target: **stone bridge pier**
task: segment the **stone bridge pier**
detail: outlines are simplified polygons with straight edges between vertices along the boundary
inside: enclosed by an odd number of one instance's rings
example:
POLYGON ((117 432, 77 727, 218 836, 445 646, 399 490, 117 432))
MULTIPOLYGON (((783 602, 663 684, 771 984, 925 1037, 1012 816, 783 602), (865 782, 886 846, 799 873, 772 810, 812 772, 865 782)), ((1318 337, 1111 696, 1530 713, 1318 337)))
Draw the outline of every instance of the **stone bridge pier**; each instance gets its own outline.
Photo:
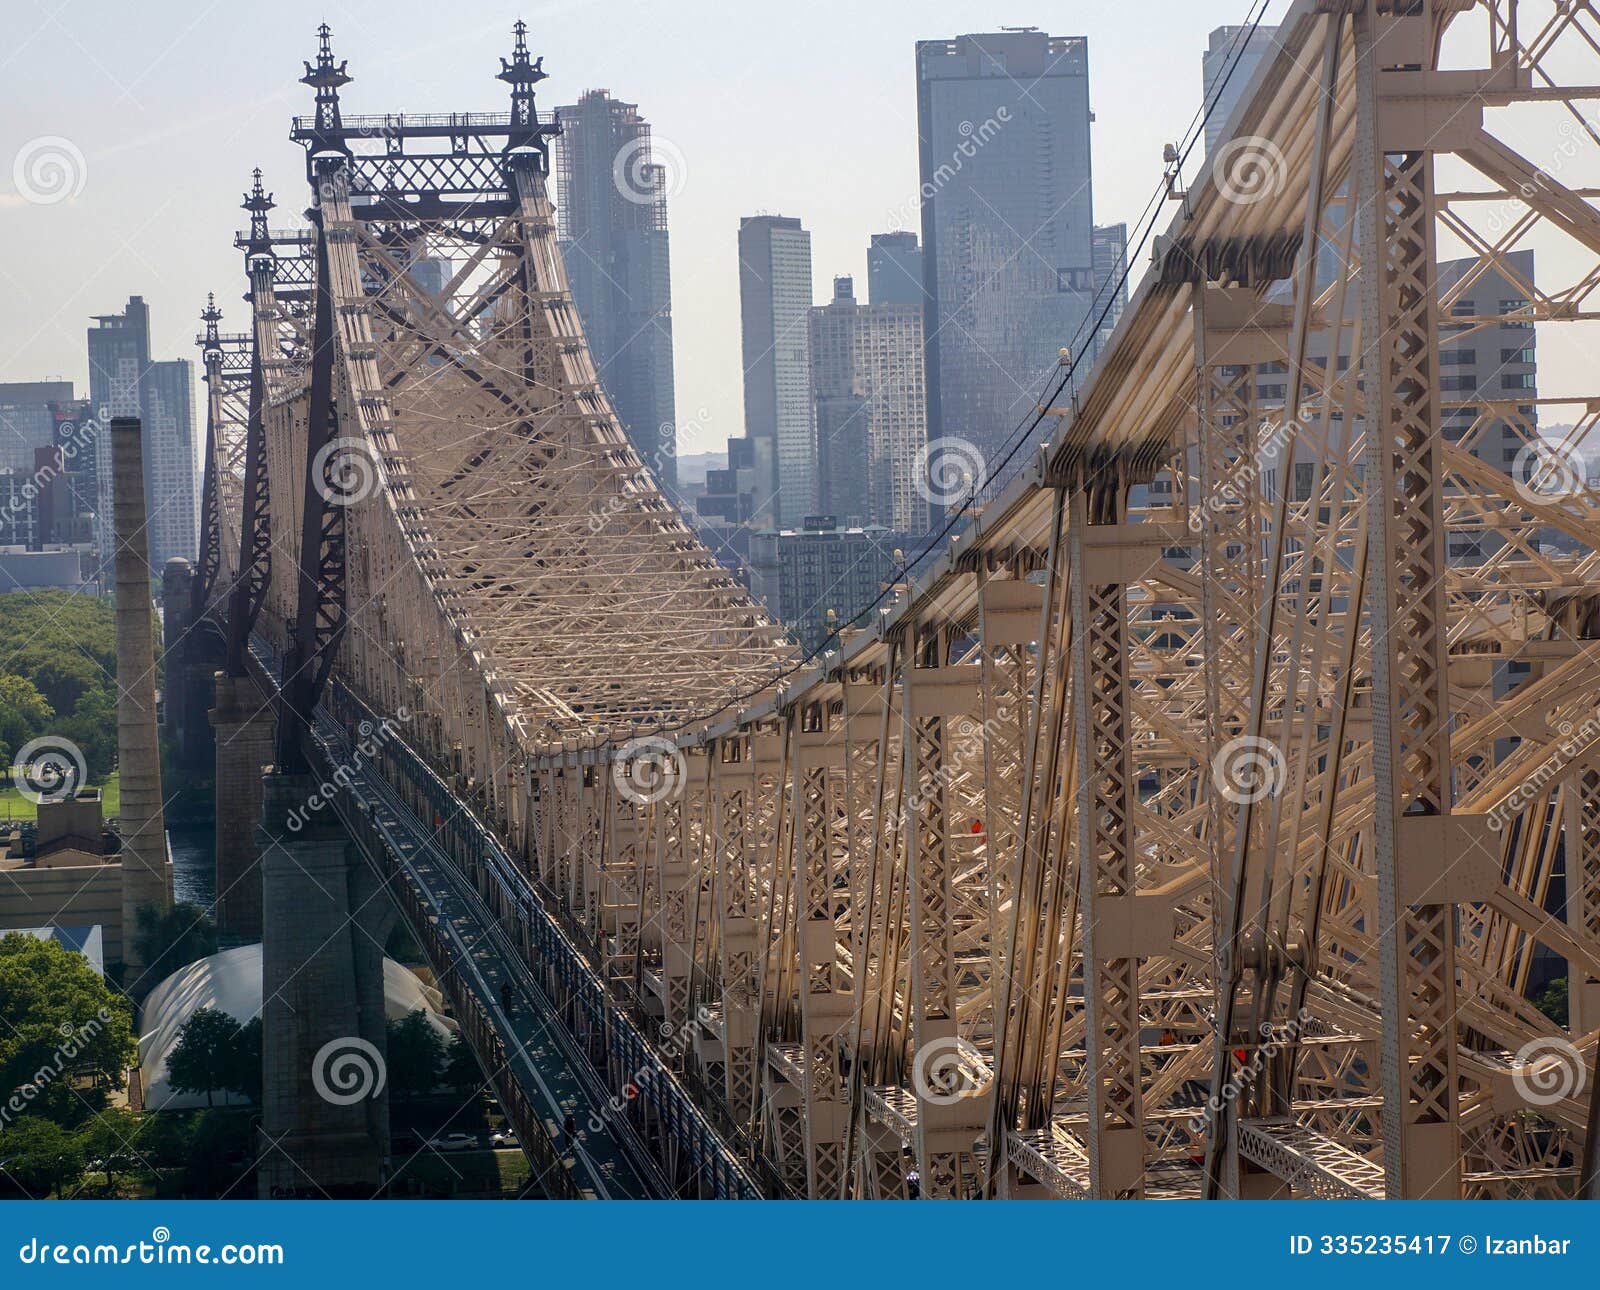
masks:
POLYGON ((348 840, 331 806, 310 807, 319 786, 313 776, 273 772, 264 776, 259 837, 263 904, 263 1103, 258 1184, 261 1198, 374 1197, 385 1184, 390 1164, 382 947, 397 915, 385 889, 348 840))
POLYGON ((253 678, 217 671, 214 677, 215 706, 208 713, 215 740, 215 830, 216 922, 220 938, 227 944, 246 944, 263 939, 263 894, 257 829, 262 817, 264 771, 272 761, 277 726, 272 707, 253 678))
POLYGON ((219 661, 220 645, 213 634, 196 630, 191 617, 196 572, 188 560, 175 556, 163 567, 161 589, 164 676, 163 695, 163 727, 176 743, 179 764, 186 769, 198 771, 211 766, 213 734, 206 718, 211 702, 211 675, 219 661))

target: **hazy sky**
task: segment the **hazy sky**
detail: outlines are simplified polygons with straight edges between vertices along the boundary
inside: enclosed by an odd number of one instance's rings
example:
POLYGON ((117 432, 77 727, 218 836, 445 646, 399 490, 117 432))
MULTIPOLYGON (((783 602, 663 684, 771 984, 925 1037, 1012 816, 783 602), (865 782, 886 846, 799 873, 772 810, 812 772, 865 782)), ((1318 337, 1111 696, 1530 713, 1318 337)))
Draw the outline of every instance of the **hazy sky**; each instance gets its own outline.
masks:
MULTIPOLYGON (((1097 223, 1135 219, 1160 177, 1162 144, 1184 132, 1201 100, 1201 54, 1211 28, 1244 19, 1252 0, 1146 0, 1142 3, 963 3, 956 0, 810 0, 806 3, 604 0, 486 3, 481 0, 279 0, 266 6, 238 0, 6 0, 0 129, 0 380, 70 378, 86 393, 85 330, 92 314, 116 311, 134 293, 150 303, 155 357, 196 357, 196 317, 208 290, 217 292, 228 330, 244 329, 242 257, 231 245, 251 167, 261 165, 286 223, 306 205, 303 151, 286 139, 291 114, 308 111, 312 92, 296 82, 324 18, 355 80, 341 94, 347 112, 505 110, 507 87, 492 78, 519 15, 550 76, 539 88, 545 112, 599 86, 640 105, 669 168, 677 404, 683 452, 715 448, 742 427, 736 239, 739 216, 762 212, 799 216, 812 232, 816 300, 828 299, 834 274, 855 273, 863 299, 868 235, 894 226, 916 228, 915 40, 1024 24, 1089 39, 1097 223), (84 157, 81 192, 51 205, 32 204, 17 192, 14 162, 30 143, 52 135, 69 141, 84 157)), ((1269 22, 1286 10, 1288 0, 1272 0, 1269 22)))

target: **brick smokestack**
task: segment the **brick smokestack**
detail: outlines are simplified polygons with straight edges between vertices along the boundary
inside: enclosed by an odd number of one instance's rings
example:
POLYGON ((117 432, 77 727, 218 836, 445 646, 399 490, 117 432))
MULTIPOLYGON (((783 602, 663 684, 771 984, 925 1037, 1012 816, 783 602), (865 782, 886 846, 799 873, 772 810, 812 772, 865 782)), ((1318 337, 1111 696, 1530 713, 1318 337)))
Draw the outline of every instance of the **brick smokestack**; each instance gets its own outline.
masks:
POLYGON ((162 914, 171 910, 172 896, 166 837, 155 692, 155 666, 141 422, 137 417, 116 417, 110 425, 115 554, 114 563, 117 656, 122 898, 125 987, 139 998, 156 982, 139 980, 145 965, 136 946, 139 909, 149 907, 162 914))

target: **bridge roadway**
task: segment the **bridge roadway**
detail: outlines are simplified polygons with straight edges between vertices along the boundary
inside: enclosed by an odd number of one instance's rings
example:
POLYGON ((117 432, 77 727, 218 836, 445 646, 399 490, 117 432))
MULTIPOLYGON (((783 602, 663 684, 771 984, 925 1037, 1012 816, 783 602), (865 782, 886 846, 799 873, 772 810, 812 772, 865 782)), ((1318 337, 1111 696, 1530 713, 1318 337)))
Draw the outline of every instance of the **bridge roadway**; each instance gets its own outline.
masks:
MULTIPOLYGON (((378 741, 382 769, 354 746, 380 728, 380 720, 337 684, 312 728, 312 763, 322 782, 339 785, 331 801, 349 834, 387 885, 427 953, 535 1171, 539 1187, 550 1195, 581 1198, 660 1198, 687 1195, 740 1199, 758 1198, 764 1191, 733 1148, 717 1133, 578 949, 543 906, 531 884, 494 836, 396 734, 378 741), (435 825, 427 825, 383 771, 388 770, 433 807, 435 825), (559 1004, 534 971, 535 963, 564 998, 559 1004), (561 1126, 569 1113, 577 1123, 576 1141, 569 1141, 561 1126), (492 910, 479 883, 493 892, 504 914, 492 910), (502 985, 511 985, 512 1010, 502 1007, 502 985)), ((279 675, 275 653, 258 640, 251 651, 264 679, 279 675)))

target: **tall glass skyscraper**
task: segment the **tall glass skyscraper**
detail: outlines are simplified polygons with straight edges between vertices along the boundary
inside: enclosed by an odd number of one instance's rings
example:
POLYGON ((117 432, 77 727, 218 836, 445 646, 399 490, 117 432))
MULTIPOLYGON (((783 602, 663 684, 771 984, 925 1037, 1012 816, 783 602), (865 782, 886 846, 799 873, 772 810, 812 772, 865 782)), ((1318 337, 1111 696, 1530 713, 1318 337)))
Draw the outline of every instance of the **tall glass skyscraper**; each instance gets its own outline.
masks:
POLYGON ((1079 334, 1093 303, 1095 278, 1087 43, 1083 38, 1051 36, 1028 29, 919 42, 916 50, 930 441, 957 435, 975 444, 993 466, 1009 437, 1035 406, 1065 345, 1088 350, 1094 338, 1079 334))
MULTIPOLYGON (((143 453, 151 567, 158 573, 172 557, 198 559, 199 487, 200 460, 194 428, 191 365, 188 360, 151 361, 148 307, 140 296, 131 296, 123 313, 97 316, 87 335, 91 405, 95 410, 106 409, 111 416, 138 415, 143 421, 143 453)), ((106 452, 98 452, 97 490, 98 494, 97 539, 103 561, 109 559, 112 547, 111 516, 111 473, 106 452)))
POLYGON ((666 173, 652 158, 650 128, 634 105, 613 99, 604 89, 587 91, 575 105, 557 109, 562 131, 555 143, 557 221, 570 287, 603 388, 637 453, 669 490, 676 489, 676 437, 666 173))
POLYGON ((868 300, 871 305, 908 304, 921 308, 924 302, 922 253, 915 233, 907 230, 872 234, 868 252, 868 300))
POLYGON ((761 215, 742 218, 738 234, 745 425, 745 434, 752 442, 756 472, 755 519, 773 527, 792 525, 815 511, 818 494, 817 448, 810 385, 809 311, 812 303, 812 265, 810 236, 797 218, 761 215))

